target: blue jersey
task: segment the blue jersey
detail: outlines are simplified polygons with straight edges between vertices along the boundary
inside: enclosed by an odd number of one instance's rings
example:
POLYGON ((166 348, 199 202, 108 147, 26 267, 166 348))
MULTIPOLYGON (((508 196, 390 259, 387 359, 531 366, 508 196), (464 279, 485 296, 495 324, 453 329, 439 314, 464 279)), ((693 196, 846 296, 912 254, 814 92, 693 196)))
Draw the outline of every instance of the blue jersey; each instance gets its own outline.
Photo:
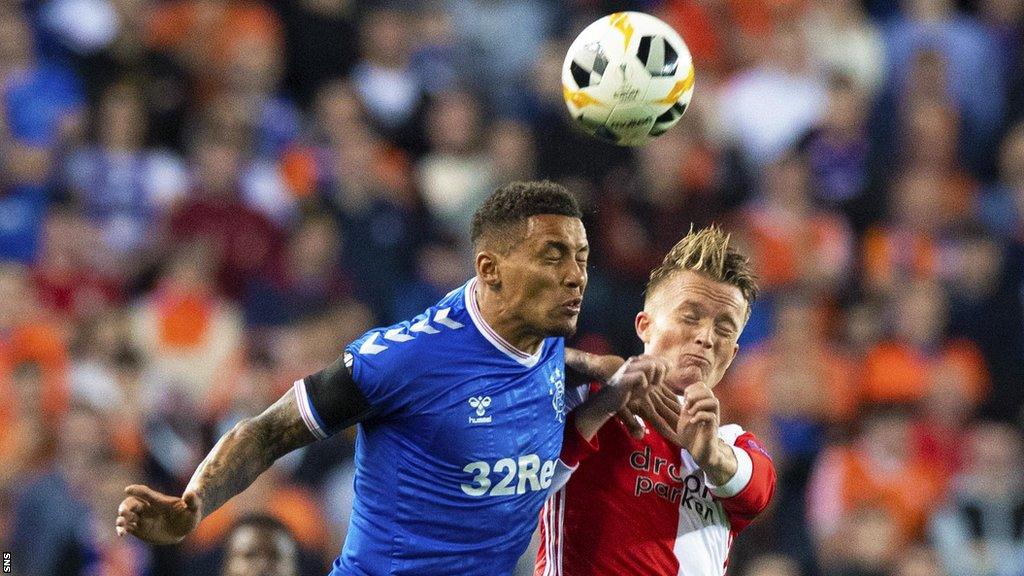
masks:
MULTIPOLYGON (((425 575, 509 574, 529 543, 549 487, 561 446, 565 416, 564 383, 564 340, 548 337, 533 356, 514 349, 487 325, 476 306, 474 278, 416 318, 390 327, 373 329, 347 347, 345 357, 355 383, 371 407, 370 416, 359 423, 356 450, 355 496, 347 538, 341 556, 335 561, 332 575, 420 574, 425 575)), ((303 418, 319 438, 329 434, 300 380, 296 386, 303 418)))

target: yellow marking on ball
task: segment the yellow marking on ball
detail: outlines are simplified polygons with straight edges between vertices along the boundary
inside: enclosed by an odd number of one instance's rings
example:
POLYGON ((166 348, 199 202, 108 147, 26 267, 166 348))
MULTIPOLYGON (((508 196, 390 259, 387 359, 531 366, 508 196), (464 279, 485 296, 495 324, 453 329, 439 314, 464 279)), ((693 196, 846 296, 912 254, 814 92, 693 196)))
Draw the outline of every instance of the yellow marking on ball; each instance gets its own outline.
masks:
POLYGON ((634 32, 634 28, 629 21, 627 13, 623 12, 610 14, 610 25, 620 31, 624 37, 624 49, 628 48, 632 36, 634 32))
POLYGON ((686 77, 676 82, 672 89, 665 98, 656 101, 656 103, 663 104, 672 104, 676 102, 683 93, 692 88, 694 81, 695 69, 691 66, 686 77))
POLYGON ((581 108, 591 104, 600 104, 600 101, 586 93, 582 91, 575 91, 563 84, 563 95, 564 99, 570 102, 578 108, 581 108))

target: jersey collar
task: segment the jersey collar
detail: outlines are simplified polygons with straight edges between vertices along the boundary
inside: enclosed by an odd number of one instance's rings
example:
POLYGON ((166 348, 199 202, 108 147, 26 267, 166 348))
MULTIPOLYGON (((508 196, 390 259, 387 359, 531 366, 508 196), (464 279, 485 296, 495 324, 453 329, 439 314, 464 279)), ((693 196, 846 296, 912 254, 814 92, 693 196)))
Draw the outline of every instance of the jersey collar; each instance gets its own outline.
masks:
POLYGON ((475 292, 478 278, 474 277, 467 284, 464 292, 465 304, 473 323, 480 333, 498 350, 524 366, 529 367, 535 366, 543 353, 544 341, 535 353, 531 355, 514 347, 495 331, 485 320, 480 311, 475 292))

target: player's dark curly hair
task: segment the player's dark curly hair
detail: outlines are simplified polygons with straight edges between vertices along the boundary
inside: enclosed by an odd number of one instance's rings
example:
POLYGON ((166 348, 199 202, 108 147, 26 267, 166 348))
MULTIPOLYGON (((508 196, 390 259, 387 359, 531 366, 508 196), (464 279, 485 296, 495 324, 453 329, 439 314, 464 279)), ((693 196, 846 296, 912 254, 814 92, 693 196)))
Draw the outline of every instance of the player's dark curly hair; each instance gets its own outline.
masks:
POLYGON ((472 222, 471 239, 475 246, 483 239, 502 240, 506 250, 516 242, 511 236, 512 229, 521 224, 528 218, 535 215, 559 215, 581 218, 582 214, 578 201, 566 188, 559 184, 544 179, 545 181, 513 182, 496 190, 475 213, 472 222))
POLYGON ((287 535, 293 542, 296 538, 291 529, 279 519, 268 514, 260 513, 251 513, 243 516, 236 520, 232 525, 230 532, 232 534, 244 527, 249 527, 267 530, 271 532, 278 532, 287 535))

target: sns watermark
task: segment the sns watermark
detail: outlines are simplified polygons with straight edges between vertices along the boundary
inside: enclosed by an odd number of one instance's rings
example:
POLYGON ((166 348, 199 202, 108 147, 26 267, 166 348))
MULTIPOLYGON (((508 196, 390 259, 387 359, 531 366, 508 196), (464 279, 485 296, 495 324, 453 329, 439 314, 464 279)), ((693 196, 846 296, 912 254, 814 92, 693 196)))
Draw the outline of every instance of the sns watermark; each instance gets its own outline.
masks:
POLYGON ((10 574, 12 571, 12 554, 9 552, 3 552, 3 574, 10 574))

